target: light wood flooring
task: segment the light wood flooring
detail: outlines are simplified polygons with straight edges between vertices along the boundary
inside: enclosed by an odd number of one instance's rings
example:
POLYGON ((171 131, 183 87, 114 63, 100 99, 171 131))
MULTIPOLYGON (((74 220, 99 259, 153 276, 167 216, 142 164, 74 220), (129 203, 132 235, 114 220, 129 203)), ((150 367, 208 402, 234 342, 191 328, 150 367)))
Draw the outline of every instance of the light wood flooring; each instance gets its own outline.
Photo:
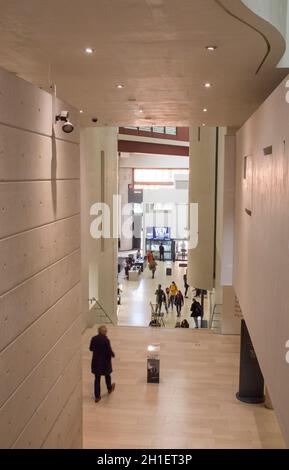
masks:
POLYGON ((167 449, 180 448, 194 449, 233 448, 283 448, 284 444, 274 411, 268 410, 263 406, 250 406, 238 402, 235 397, 238 387, 239 351, 239 337, 229 336, 220 336, 204 330, 157 329, 130 327, 111 327, 109 331, 109 337, 116 355, 113 365, 114 370, 113 379, 117 385, 114 393, 108 397, 103 381, 102 386, 103 397, 100 403, 95 404, 93 397, 93 377, 90 372, 91 355, 88 349, 90 337, 95 334, 96 328, 86 331, 83 337, 83 392, 84 448, 102 448, 106 449, 123 448, 163 448, 167 449), (146 383, 146 350, 149 343, 161 343, 161 384, 155 385, 146 383))

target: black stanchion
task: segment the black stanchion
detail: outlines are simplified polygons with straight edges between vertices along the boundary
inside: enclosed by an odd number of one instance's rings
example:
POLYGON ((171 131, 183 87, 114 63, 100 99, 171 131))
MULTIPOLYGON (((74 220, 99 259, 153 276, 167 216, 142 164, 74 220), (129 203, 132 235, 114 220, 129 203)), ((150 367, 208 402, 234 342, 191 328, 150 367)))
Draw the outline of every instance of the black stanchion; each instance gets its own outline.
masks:
POLYGON ((264 403, 265 399, 264 394, 264 380, 252 342, 245 321, 242 319, 241 328, 241 340, 240 363, 240 378, 239 391, 235 396, 241 401, 250 404, 257 404, 264 403))

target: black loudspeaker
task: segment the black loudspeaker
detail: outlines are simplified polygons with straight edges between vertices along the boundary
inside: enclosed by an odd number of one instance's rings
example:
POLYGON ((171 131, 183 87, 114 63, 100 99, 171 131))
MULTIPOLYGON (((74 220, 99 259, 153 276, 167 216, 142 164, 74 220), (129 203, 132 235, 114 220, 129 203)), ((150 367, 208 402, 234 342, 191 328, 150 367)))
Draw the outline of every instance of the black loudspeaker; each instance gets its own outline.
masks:
POLYGON ((236 396, 238 400, 250 404, 257 404, 264 403, 265 399, 264 394, 264 380, 252 342, 245 321, 242 319, 241 328, 241 340, 240 363, 240 378, 239 391, 236 396))
POLYGON ((166 275, 168 276, 172 276, 172 268, 166 268, 166 275))

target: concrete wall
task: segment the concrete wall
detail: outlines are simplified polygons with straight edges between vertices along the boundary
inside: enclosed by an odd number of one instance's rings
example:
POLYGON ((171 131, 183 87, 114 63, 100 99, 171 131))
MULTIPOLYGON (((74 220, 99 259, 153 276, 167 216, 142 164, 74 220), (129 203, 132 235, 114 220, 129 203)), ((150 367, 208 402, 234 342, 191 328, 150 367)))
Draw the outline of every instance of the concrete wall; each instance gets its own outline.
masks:
POLYGON ((224 184, 225 162, 225 140, 226 128, 219 128, 218 147, 218 159, 217 178, 218 176, 217 185, 217 201, 216 224, 216 235, 215 258, 215 280, 214 303, 217 304, 223 304, 223 292, 221 280, 222 261, 223 253, 223 227, 224 205, 224 184))
MULTIPOLYGON (((0 69, 0 310, 0 448, 81 447, 82 436, 81 387, 80 243, 79 148, 78 113, 71 110, 71 119, 76 127, 72 134, 65 135, 59 125, 52 129, 53 115, 53 96, 0 69)), ((68 108, 57 99, 55 106, 56 111, 68 108)))
POLYGON ((111 208, 111 223, 112 221, 113 195, 118 195, 118 164, 117 141, 117 128, 89 128, 81 130, 81 173, 82 199, 81 203, 82 213, 82 296, 83 328, 93 326, 99 317, 94 309, 89 308, 88 298, 95 297, 116 324, 117 298, 117 260, 118 242, 117 238, 113 238, 113 234, 111 230, 111 238, 105 239, 93 239, 90 234, 90 224, 97 217, 90 214, 91 206, 95 203, 104 202, 111 208))
POLYGON ((289 199, 289 105, 285 100, 285 82, 283 82, 248 121, 237 134, 236 195, 236 207, 234 263, 234 285, 244 317, 247 323, 266 383, 288 446, 289 444, 289 408, 288 404, 289 388, 289 364, 285 361, 286 349, 285 345, 289 338, 289 316, 288 312, 289 298, 288 282, 289 264, 289 219, 288 215, 289 199), (253 166, 252 189, 252 216, 248 215, 245 211, 248 199, 247 191, 250 189, 244 178, 244 157, 251 157, 253 166), (263 148, 273 145, 273 155, 264 155, 263 148))
POLYGON ((221 330, 222 334, 240 334, 242 314, 241 314, 238 300, 236 297, 233 287, 234 244, 234 229, 235 207, 235 178, 236 156, 236 141, 235 130, 228 129, 225 138, 224 158, 223 201, 222 233, 222 245, 221 268, 221 274, 220 281, 223 293, 222 304, 221 330))
POLYGON ((199 130, 196 128, 190 128, 190 166, 189 199, 189 203, 198 203, 199 207, 198 212, 198 246, 194 249, 189 249, 188 264, 188 280, 190 285, 196 287, 211 290, 214 285, 214 244, 215 212, 215 183, 216 161, 216 128, 204 127, 199 130))

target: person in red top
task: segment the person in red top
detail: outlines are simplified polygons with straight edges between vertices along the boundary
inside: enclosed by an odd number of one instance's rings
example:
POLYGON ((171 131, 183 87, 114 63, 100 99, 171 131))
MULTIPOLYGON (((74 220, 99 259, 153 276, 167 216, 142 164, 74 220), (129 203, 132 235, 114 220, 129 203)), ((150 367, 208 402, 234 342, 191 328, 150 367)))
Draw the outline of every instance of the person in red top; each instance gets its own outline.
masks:
POLYGON ((147 256, 147 261, 149 265, 154 259, 154 257, 152 251, 148 251, 147 256))

